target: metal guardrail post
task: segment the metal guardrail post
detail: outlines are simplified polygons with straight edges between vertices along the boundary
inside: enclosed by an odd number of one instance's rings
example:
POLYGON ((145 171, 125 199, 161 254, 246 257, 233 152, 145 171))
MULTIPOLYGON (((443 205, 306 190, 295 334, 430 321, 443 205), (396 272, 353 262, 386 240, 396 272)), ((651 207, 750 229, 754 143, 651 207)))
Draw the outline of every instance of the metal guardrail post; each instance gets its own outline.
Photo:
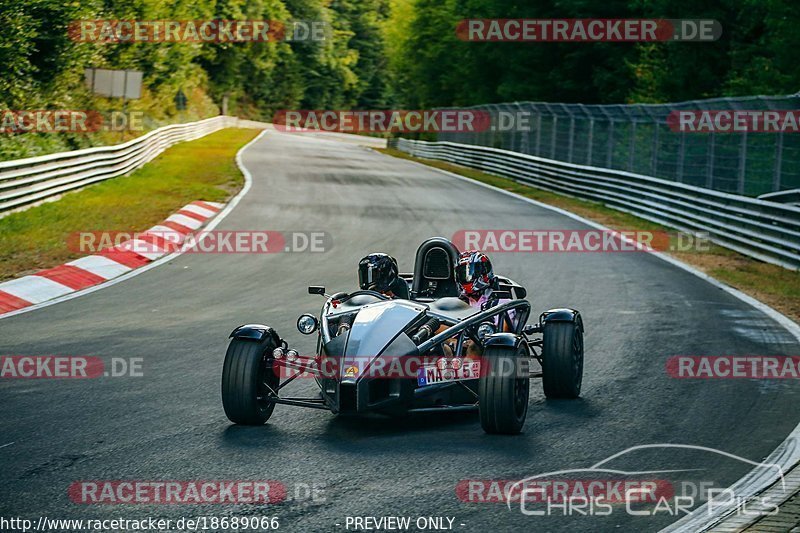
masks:
POLYGON ((676 181, 680 184, 683 180, 684 167, 685 159, 685 132, 680 132, 680 139, 679 150, 677 155, 676 170, 676 181))

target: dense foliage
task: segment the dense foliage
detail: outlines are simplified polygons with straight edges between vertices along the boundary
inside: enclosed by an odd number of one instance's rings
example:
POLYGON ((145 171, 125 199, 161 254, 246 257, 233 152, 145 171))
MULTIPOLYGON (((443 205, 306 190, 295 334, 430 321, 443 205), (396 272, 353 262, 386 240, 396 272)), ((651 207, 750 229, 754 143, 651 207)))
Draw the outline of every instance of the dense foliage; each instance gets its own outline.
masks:
POLYGON ((522 2, 514 0, 393 0, 392 16, 386 24, 390 31, 402 24, 401 42, 390 49, 401 101, 412 106, 465 105, 518 100, 593 103, 666 102, 722 96, 762 94, 792 94, 800 90, 800 73, 795 56, 800 44, 800 12, 796 0, 542 0, 522 2), (459 41, 454 32, 455 25, 464 18, 591 18, 713 18, 720 22, 724 31, 720 40, 712 43, 663 42, 644 44, 612 43, 480 43, 459 41))
MULTIPOLYGON (((800 88, 800 71, 794 56, 800 47, 800 13, 794 0, 457 0, 131 0, 0 0, 0 69, 0 109, 114 109, 120 102, 91 95, 83 84, 84 67, 131 68, 145 72, 145 92, 141 100, 129 103, 129 109, 142 110, 154 121, 184 120, 217 114, 225 98, 229 112, 253 118, 269 118, 276 108, 412 108, 527 100, 597 103, 661 102, 729 95, 796 93, 800 88), (470 43, 457 39, 454 27, 463 18, 513 18, 658 17, 671 18, 715 18, 722 24, 724 36, 716 43, 470 43), (331 28, 325 41, 242 43, 166 43, 104 44, 75 42, 66 36, 69 22, 88 19, 190 20, 217 19, 324 20, 331 28), (178 113, 174 99, 179 90, 188 95, 189 109, 178 113)), ((92 141, 84 137, 27 135, 0 141, 0 151, 25 153, 77 147, 92 141)))
MULTIPOLYGON (((72 109, 120 110, 121 101, 92 95, 84 85, 84 67, 142 70, 144 74, 144 93, 142 99, 126 103, 128 111, 143 110, 151 127, 174 121, 184 121, 219 114, 224 99, 229 113, 256 119, 268 119, 276 108, 319 108, 385 107, 388 92, 382 27, 389 13, 387 0, 125 0, 0 0, 0 110, 72 109), (134 20, 268 20, 286 23, 296 20, 324 21, 329 27, 326 40, 256 42, 252 43, 80 43, 68 38, 68 23, 81 20, 134 20), (188 98, 188 109, 178 112, 174 98, 180 89, 188 98)), ((82 147, 93 143, 119 141, 119 135, 27 134, 0 137, 0 159, 82 147)))

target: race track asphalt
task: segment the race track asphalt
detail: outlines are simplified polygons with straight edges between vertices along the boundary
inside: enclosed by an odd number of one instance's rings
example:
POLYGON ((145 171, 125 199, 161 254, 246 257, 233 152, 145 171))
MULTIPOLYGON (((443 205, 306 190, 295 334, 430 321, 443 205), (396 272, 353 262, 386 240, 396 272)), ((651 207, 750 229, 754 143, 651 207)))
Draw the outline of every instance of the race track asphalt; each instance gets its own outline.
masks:
MULTIPOLYGON (((674 355, 799 355, 796 339, 763 313, 691 274, 646 253, 494 254, 495 269, 527 287, 534 312, 564 305, 582 310, 586 327, 586 361, 582 400, 546 401, 539 383, 534 381, 525 433, 515 437, 484 435, 475 413, 415 415, 405 419, 336 417, 326 412, 280 407, 264 427, 235 427, 226 420, 220 401, 220 375, 229 332, 240 323, 269 323, 299 351, 311 354, 315 341, 296 332, 295 321, 300 312, 318 313, 322 298, 306 294, 307 285, 320 284, 337 291, 355 287, 357 260, 370 251, 385 251, 397 257, 402 271, 411 271, 415 249, 423 239, 468 228, 586 229, 580 222, 512 197, 350 144, 270 131, 248 149, 242 158, 253 177, 253 187, 217 230, 327 231, 334 245, 325 253, 225 254, 186 254, 133 278, 100 291, 0 321, 0 355, 86 355, 143 359, 143 376, 78 380, 0 380, 0 515, 36 518, 121 518, 201 516, 278 516, 285 531, 344 531, 347 516, 454 516, 455 531, 655 531, 675 520, 673 516, 633 517, 617 506, 611 516, 529 516, 498 503, 465 503, 456 498, 455 485, 465 479, 516 479, 550 471, 587 467, 633 445, 675 443, 712 447, 756 461, 765 458, 800 421, 798 381, 675 380, 664 371, 667 358, 674 355), (279 480, 289 488, 290 499, 278 505, 79 505, 71 502, 66 491, 75 480, 279 480), (292 496, 306 485, 324 486, 324 498, 299 501, 292 496)), ((751 469, 750 465, 706 453, 649 451, 629 455, 615 465, 643 470, 699 469, 684 476, 725 486, 751 469)), ((314 383, 303 381, 289 386, 294 394, 314 391, 314 383)))

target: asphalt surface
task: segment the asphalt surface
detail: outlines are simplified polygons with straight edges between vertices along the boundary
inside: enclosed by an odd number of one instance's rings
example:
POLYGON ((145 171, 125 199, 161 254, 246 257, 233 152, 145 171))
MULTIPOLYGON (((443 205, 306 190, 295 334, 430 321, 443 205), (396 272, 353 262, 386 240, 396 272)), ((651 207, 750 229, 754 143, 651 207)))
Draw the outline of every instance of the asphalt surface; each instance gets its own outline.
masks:
MULTIPOLYGON (((456 497, 455 486, 464 479, 516 479, 550 471, 587 467, 635 444, 678 443, 714 447, 755 461, 765 458, 800 421, 798 381, 719 380, 711 381, 675 380, 665 373, 665 361, 672 355, 797 355, 800 351, 793 337, 765 315, 681 269, 643 253, 494 254, 495 269, 526 286, 535 312, 564 305, 582 310, 586 326, 586 360, 582 400, 546 402, 539 383, 533 382, 528 420, 523 435, 510 437, 484 435, 475 413, 418 415, 402 420, 338 418, 326 412, 278 406, 267 426, 233 427, 223 413, 219 392, 222 363, 230 331, 240 323, 269 323, 298 350, 311 354, 314 340, 296 333, 295 321, 300 312, 318 312, 322 298, 306 294, 306 285, 321 284, 336 291, 355 287, 357 260, 370 251, 385 251, 397 257, 402 271, 411 271, 415 249, 423 239, 467 228, 584 229, 583 225, 564 216, 481 187, 353 145, 272 132, 245 151, 244 162, 253 174, 254 186, 217 229, 326 231, 334 243, 328 252, 237 255, 186 254, 134 278, 97 292, 0 321, 0 355, 84 355, 143 359, 143 376, 76 380, 0 380, 0 515, 34 518, 121 518, 201 516, 278 516, 286 531, 345 531, 347 516, 453 516, 455 531, 655 531, 675 520, 675 516, 631 517, 618 507, 610 516, 529 516, 498 503, 464 503, 456 497), (279 480, 289 488, 290 499, 278 505, 81 505, 70 502, 66 489, 77 480, 279 480), (316 501, 292 497, 307 485, 325 488, 316 501)), ((752 467, 711 453, 653 451, 631 453, 614 466, 643 470, 698 468, 681 476, 727 486, 752 467)), ((314 384, 305 380, 287 387, 295 395, 314 391, 314 384)))

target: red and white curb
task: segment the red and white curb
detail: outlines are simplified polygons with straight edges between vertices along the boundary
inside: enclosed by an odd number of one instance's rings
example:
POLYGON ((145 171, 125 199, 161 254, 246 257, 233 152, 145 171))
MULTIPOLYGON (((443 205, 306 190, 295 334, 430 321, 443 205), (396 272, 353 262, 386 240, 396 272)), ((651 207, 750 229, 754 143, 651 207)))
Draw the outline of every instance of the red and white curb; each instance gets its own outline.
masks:
POLYGON ((212 202, 197 201, 185 206, 162 222, 120 245, 102 250, 95 254, 26 276, 0 284, 0 316, 37 304, 97 285, 143 266, 169 253, 177 245, 181 244, 189 233, 197 230, 221 211, 223 204, 212 202))

